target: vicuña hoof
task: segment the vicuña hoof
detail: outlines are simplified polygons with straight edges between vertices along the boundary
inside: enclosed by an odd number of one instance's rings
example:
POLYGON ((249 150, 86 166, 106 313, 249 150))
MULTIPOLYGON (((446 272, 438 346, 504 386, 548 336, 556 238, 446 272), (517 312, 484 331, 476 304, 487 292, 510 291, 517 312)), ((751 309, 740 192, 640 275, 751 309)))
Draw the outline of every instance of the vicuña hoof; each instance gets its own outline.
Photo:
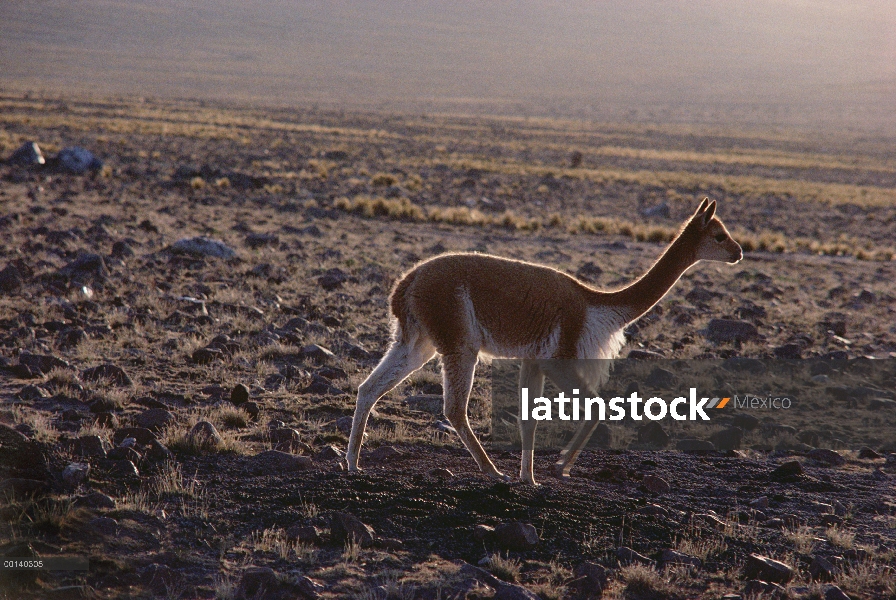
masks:
POLYGON ((570 475, 569 474, 569 470, 564 469, 563 466, 558 464, 553 467, 553 474, 556 478, 563 479, 569 479, 570 475))

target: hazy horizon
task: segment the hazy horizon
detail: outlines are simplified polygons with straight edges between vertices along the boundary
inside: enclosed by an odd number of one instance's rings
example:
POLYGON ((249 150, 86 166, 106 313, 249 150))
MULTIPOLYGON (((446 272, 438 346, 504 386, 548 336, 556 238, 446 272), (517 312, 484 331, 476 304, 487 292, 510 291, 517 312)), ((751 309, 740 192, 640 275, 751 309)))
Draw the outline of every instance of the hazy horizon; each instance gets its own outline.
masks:
POLYGON ((0 81, 4 86, 40 90, 233 100, 280 105, 318 103, 343 107, 385 107, 537 115, 747 124, 754 123, 896 132, 896 5, 880 0, 845 4, 833 1, 678 3, 644 0, 629 3, 557 2, 365 2, 351 1, 294 3, 276 0, 246 4, 232 0, 211 0, 190 4, 171 1, 6 2, 0 27, 0 81))

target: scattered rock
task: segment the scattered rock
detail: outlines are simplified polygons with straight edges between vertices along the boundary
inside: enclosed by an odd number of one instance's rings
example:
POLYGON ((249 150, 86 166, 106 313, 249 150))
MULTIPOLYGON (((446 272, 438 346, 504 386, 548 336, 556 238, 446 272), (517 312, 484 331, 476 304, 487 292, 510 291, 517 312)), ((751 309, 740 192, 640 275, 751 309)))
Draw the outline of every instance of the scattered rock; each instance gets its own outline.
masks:
POLYGON ((604 590, 607 588, 609 580, 609 573, 607 569, 598 563, 590 561, 586 561, 576 566, 573 572, 574 581, 573 585, 576 596, 580 598, 600 598, 604 590))
POLYGON ((339 418, 335 422, 335 426, 338 431, 346 435, 349 435, 351 431, 353 422, 353 416, 344 416, 339 418))
POLYGON ((320 450, 315 456, 315 460, 322 461, 339 460, 345 457, 345 453, 335 446, 331 445, 327 445, 320 450))
POLYGON ((194 256, 204 256, 225 259, 230 259, 236 257, 237 253, 223 242, 209 238, 203 237, 182 238, 170 246, 171 252, 186 254, 194 256))
POLYGON ((299 456, 277 450, 268 450, 251 457, 248 461, 250 468, 256 473, 271 473, 271 474, 295 472, 311 468, 313 464, 310 458, 303 456, 299 456))
POLYGON ((743 436, 743 429, 735 426, 714 433, 709 439, 717 449, 724 451, 740 449, 743 436))
POLYGON ((115 430, 113 434, 113 442, 116 446, 121 445, 124 440, 128 438, 134 438, 139 445, 148 445, 157 440, 156 436, 151 430, 140 427, 126 427, 115 430))
POLYGON ((62 471, 62 478, 66 485, 72 488, 76 488, 88 478, 90 470, 90 465, 86 463, 71 463, 62 471))
POLYGON ((316 600, 321 597, 321 593, 326 589, 322 583, 303 575, 296 580, 295 585, 300 595, 301 595, 308 600, 316 600))
POLYGON ((652 475, 647 475, 642 479, 641 486, 642 488, 651 493, 658 494, 668 493, 671 489, 670 484, 664 479, 660 477, 652 475))
POLYGON ((690 438, 686 438, 678 441, 676 445, 677 449, 683 452, 698 454, 702 454, 715 452, 716 448, 713 443, 709 441, 690 438))
POLYGON ((74 501, 77 506, 83 506, 88 508, 101 509, 114 509, 116 506, 115 500, 111 497, 98 491, 93 491, 86 495, 79 497, 74 501))
POLYGON ((704 304, 722 296, 722 294, 707 289, 697 284, 692 290, 685 295, 685 299, 689 302, 696 305, 699 304, 704 304))
POLYGON ((652 447, 661 448, 666 447, 670 440, 669 436, 658 422, 652 421, 638 428, 638 442, 642 444, 646 444, 652 447))
POLYGON ((85 457, 106 458, 106 445, 101 437, 97 435, 83 435, 76 439, 72 445, 72 450, 75 455, 85 457))
POLYGON ((615 554, 620 563, 624 565, 633 564, 653 565, 655 562, 627 547, 623 546, 616 549, 615 554))
POLYGON ((93 519, 87 523, 87 527, 92 530, 101 534, 110 536, 116 534, 118 529, 118 523, 115 519, 108 517, 101 516, 93 519))
POLYGON ((231 403, 237 406, 249 401, 250 394, 249 390, 244 384, 240 383, 235 385, 231 392, 230 397, 231 403))
POLYGON ((345 541, 352 540, 364 547, 372 545, 376 538, 375 531, 370 526, 363 523, 356 517, 348 513, 338 512, 333 514, 331 521, 331 536, 336 540, 345 541))
POLYGON ((216 360, 223 359, 224 355, 223 351, 217 348, 212 348, 207 347, 203 348, 200 348, 194 351, 191 357, 192 362, 198 365, 203 365, 211 363, 216 360))
POLYGON ((660 562, 664 565, 677 564, 682 564, 700 567, 703 563, 699 558, 692 556, 671 549, 667 549, 662 551, 660 562))
POLYGON ((286 534, 288 541, 303 544, 316 544, 320 543, 320 530, 313 526, 298 525, 294 525, 286 529, 286 534))
POLYGON ((112 246, 110 255, 114 258, 123 259, 133 257, 135 253, 130 243, 126 240, 119 240, 114 242, 112 246))
POLYGON ((20 500, 44 495, 49 490, 49 486, 45 481, 25 478, 11 478, 0 481, 0 497, 20 500))
POLYGON ((773 350, 774 355, 778 358, 785 359, 802 359, 802 346, 796 343, 788 343, 775 347, 773 350))
POLYGON ((0 292, 5 293, 10 293, 14 292, 23 286, 24 282, 24 278, 18 268, 12 264, 8 264, 0 273, 0 292))
POLYGON ((17 149, 6 159, 6 163, 11 165, 30 166, 35 166, 44 165, 46 161, 42 153, 40 148, 36 142, 30 141, 25 143, 17 149))
POLYGON ((259 404, 252 401, 250 401, 240 405, 240 408, 247 413, 250 417, 250 419, 256 420, 260 413, 261 408, 259 404))
POLYGON ((718 531, 724 531, 727 527, 727 523, 714 514, 704 513, 698 513, 693 516, 693 521, 698 524, 718 531))
POLYGON ((303 347, 300 354, 301 354, 302 358, 312 360, 318 362, 323 362, 337 358, 329 349, 316 344, 311 344, 303 347))
POLYGON ((660 390, 671 389, 677 384, 677 378, 671 371, 656 366, 644 379, 644 383, 648 388, 660 390))
POLYGON ((442 467, 437 467, 432 469, 427 473, 431 476, 440 479, 449 479, 455 476, 449 469, 442 467))
POLYGON ((782 598, 786 592, 785 588, 780 586, 775 583, 752 579, 747 582, 744 589, 744 596, 749 599, 758 598, 764 599, 767 598, 782 598))
POLYGON ((883 456, 872 449, 868 447, 862 447, 858 453, 858 458, 865 460, 875 460, 879 459, 884 458, 883 456))
POLYGON ((29 439, 8 425, 0 423, 0 479, 7 477, 16 477, 40 480, 45 480, 50 476, 47 467, 47 458, 41 445, 34 441, 29 439))
POLYGON ((749 506, 755 509, 763 510, 769 508, 769 500, 767 496, 761 496, 749 502, 749 506))
POLYGON ((712 319, 709 323, 704 333, 705 337, 711 341, 718 343, 731 342, 745 342, 754 339, 758 337, 758 330, 756 326, 750 322, 730 319, 712 319))
POLYGON ((868 404, 868 409, 874 411, 883 409, 887 409, 891 410, 896 409, 896 403, 893 399, 885 398, 870 398, 868 404))
POLYGON ((24 386, 16 393, 16 397, 24 401, 31 401, 49 397, 49 394, 42 388, 33 384, 29 384, 24 386))
POLYGON ((103 279, 110 275, 102 255, 91 253, 82 253, 58 271, 58 275, 66 279, 73 279, 85 277, 95 277, 103 279))
POLYGON ((195 424, 188 434, 187 438, 190 444, 195 448, 201 450, 214 450, 223 444, 223 439, 213 424, 208 421, 202 420, 195 424))
POLYGON ((830 561, 826 557, 815 554, 809 568, 810 575, 815 580, 828 582, 833 580, 835 576, 839 573, 839 569, 830 561))
POLYGON ((846 462, 844 457, 837 452, 833 450, 822 448, 816 448, 806 454, 807 457, 818 462, 831 466, 840 466, 846 462))
POLYGON ((279 237, 275 234, 255 233, 251 233, 246 236, 244 241, 247 246, 254 249, 266 246, 274 246, 279 244, 279 237))
POLYGON ((281 585, 276 573, 269 567, 250 567, 244 571, 237 588, 236 597, 245 600, 256 599, 260 600, 271 599, 279 597, 281 585))
POLYGON ((326 291, 331 291, 340 288, 348 279, 348 275, 339 269, 337 268, 330 269, 318 278, 318 284, 326 291))
POLYGON ((502 549, 506 550, 521 551, 529 550, 535 548, 539 542, 539 536, 534 526, 530 524, 519 522, 512 522, 499 525, 496 527, 492 536, 492 540, 502 549))
POLYGON ((403 453, 391 446, 380 446, 367 455, 367 459, 373 462, 392 462, 400 459, 404 457, 404 453, 403 453))
POLYGON ((803 469, 801 463, 798 461, 793 460, 782 464, 771 472, 770 479, 776 481, 785 482, 797 480, 803 475, 803 469))
POLYGON ((18 358, 20 365, 24 365, 33 373, 39 376, 47 374, 54 369, 72 369, 71 365, 67 361, 51 355, 37 355, 26 352, 22 352, 18 358))
POLYGON ((590 283, 596 283, 603 272, 601 268, 593 262, 589 261, 583 264, 576 270, 575 275, 577 278, 590 283))
POLYGON ((124 478, 136 478, 140 476, 139 471, 134 463, 129 460, 109 460, 106 464, 111 475, 115 477, 124 478))
POLYGON ((786 583, 790 581, 794 574, 794 570, 786 564, 762 555, 751 554, 747 557, 744 569, 745 576, 751 578, 757 578, 767 582, 778 583, 786 583))
POLYGON ((741 413, 736 415, 732 420, 732 425, 740 428, 745 431, 752 431, 758 428, 760 424, 760 420, 753 415, 741 413))
POLYGON ((146 449, 146 457, 153 460, 162 461, 167 461, 174 460, 174 455, 167 447, 157 440, 152 440, 148 445, 146 449))
POLYGON ((137 426, 148 429, 152 431, 159 431, 174 422, 176 419, 174 414, 167 410, 159 408, 153 408, 142 412, 135 417, 134 421, 137 426))
POLYGON ((824 594, 824 600, 850 600, 850 597, 837 586, 832 584, 827 585, 823 586, 822 590, 824 594))
POLYGON ((59 167, 70 173, 77 174, 83 174, 89 171, 99 171, 103 166, 103 161, 97 157, 87 149, 77 146, 63 148, 59 153, 56 158, 59 167))
POLYGON ((661 506, 654 504, 647 504, 647 505, 638 509, 637 514, 647 516, 655 516, 665 518, 669 518, 669 511, 665 508, 661 506))
POLYGON ((86 381, 93 381, 104 380, 118 386, 127 387, 133 386, 133 381, 122 368, 116 365, 106 363, 98 366, 86 369, 81 373, 81 377, 86 381))
POLYGON ((79 327, 62 328, 57 337, 57 345, 63 349, 68 349, 75 348, 89 339, 85 330, 79 327))

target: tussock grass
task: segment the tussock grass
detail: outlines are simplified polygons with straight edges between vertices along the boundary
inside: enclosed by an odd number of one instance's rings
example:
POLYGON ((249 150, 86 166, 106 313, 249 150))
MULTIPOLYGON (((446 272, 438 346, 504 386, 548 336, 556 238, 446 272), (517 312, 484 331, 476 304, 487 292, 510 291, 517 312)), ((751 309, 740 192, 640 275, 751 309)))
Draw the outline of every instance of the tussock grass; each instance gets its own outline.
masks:
POLYGON ((58 439, 59 434, 54 425, 50 416, 40 411, 25 409, 19 406, 14 406, 12 409, 13 419, 16 424, 24 424, 30 427, 32 431, 31 437, 38 442, 52 444, 58 439))
POLYGON ((784 537, 793 544, 796 551, 802 554, 808 554, 814 551, 817 545, 817 538, 809 527, 802 526, 795 530, 784 530, 784 537))
POLYGON ((290 560, 294 558, 306 563, 313 564, 316 560, 317 551, 309 545, 289 540, 284 529, 277 527, 264 529, 260 532, 253 532, 250 538, 250 544, 253 550, 257 552, 273 553, 283 560, 290 560))
POLYGON ((826 529, 825 536, 833 546, 844 549, 850 549, 854 547, 855 532, 835 526, 833 526, 826 529))
POLYGON ((488 556, 487 567, 490 572, 501 580, 513 583, 517 582, 519 578, 521 567, 521 563, 519 559, 512 559, 508 557, 502 557, 499 553, 495 553, 488 556))
POLYGON ((626 597, 632 596, 636 597, 659 598, 666 597, 674 593, 674 587, 664 580, 662 576, 654 569, 645 565, 633 564, 621 568, 618 575, 625 583, 625 591, 626 597))
POLYGON ((245 454, 247 450, 245 443, 237 437, 233 431, 226 428, 222 420, 222 415, 229 413, 214 407, 188 413, 186 420, 169 427, 164 432, 162 443, 175 453, 193 454, 214 453, 245 454), (221 437, 221 441, 217 443, 211 440, 201 440, 189 435, 191 430, 199 420, 207 420, 213 424, 221 437))
MULTIPOLYGON (((638 223, 620 218, 579 216, 567 218, 555 213, 545 222, 540 219, 522 216, 508 210, 498 215, 488 214, 474 208, 464 207, 422 207, 414 204, 407 198, 390 199, 360 195, 350 199, 344 196, 336 199, 334 206, 338 209, 368 218, 385 218, 402 221, 443 223, 464 226, 501 228, 519 231, 537 231, 543 229, 558 229, 573 234, 602 234, 623 236, 636 241, 663 244, 671 242, 679 231, 679 227, 648 223, 638 223)), ((778 232, 755 233, 733 228, 732 235, 747 252, 760 251, 778 253, 806 253, 833 256, 853 256, 861 260, 888 261, 896 258, 896 249, 889 247, 875 247, 872 242, 843 235, 836 241, 824 242, 809 238, 788 236, 778 232)))

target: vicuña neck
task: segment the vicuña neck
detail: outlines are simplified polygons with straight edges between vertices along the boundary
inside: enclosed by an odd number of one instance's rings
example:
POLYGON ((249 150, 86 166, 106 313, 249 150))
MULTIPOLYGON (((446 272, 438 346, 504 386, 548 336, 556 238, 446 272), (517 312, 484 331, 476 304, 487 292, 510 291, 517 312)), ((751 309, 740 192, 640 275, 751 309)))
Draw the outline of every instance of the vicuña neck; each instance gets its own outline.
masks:
POLYGON ((674 240, 646 274, 625 288, 612 292, 605 296, 603 302, 617 307, 624 316, 626 323, 634 321, 651 309, 669 290, 687 269, 695 263, 692 245, 685 238, 685 233, 674 240))

